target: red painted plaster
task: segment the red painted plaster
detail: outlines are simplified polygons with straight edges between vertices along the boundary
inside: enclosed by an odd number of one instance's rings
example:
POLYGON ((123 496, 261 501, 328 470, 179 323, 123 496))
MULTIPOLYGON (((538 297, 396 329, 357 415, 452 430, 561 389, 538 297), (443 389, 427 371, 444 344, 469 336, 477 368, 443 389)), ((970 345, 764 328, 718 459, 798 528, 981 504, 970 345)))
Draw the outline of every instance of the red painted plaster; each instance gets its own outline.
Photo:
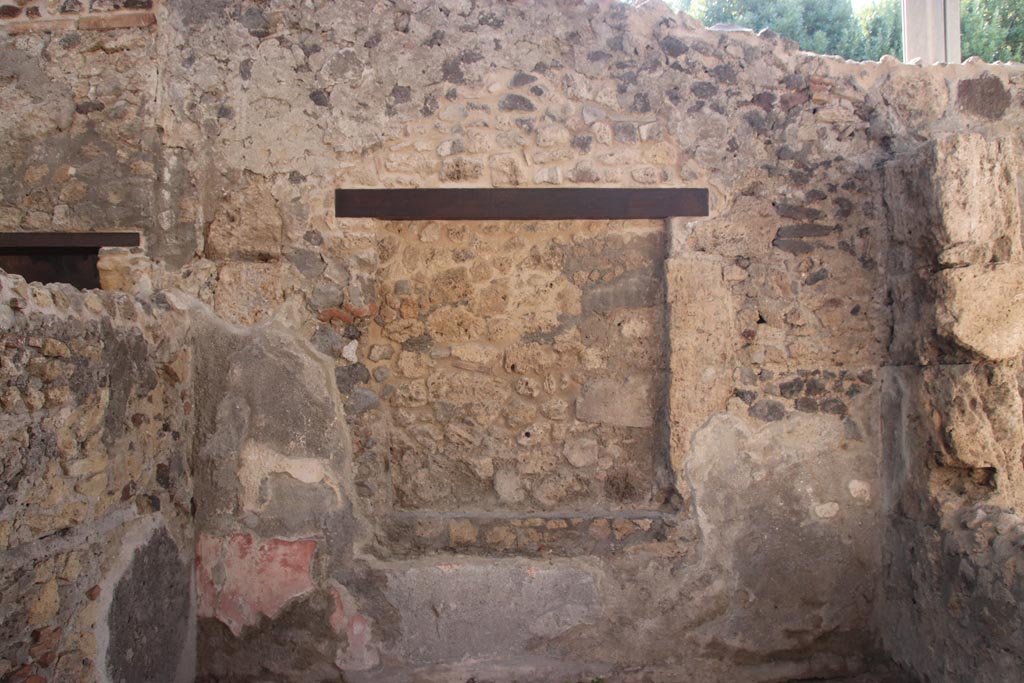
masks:
POLYGON ((248 534, 239 533, 224 538, 201 534, 197 544, 197 576, 200 616, 217 618, 230 628, 235 635, 239 635, 244 627, 258 623, 261 615, 271 618, 275 618, 289 601, 310 591, 314 586, 310 573, 317 542, 311 539, 294 541, 276 538, 259 540, 248 534))

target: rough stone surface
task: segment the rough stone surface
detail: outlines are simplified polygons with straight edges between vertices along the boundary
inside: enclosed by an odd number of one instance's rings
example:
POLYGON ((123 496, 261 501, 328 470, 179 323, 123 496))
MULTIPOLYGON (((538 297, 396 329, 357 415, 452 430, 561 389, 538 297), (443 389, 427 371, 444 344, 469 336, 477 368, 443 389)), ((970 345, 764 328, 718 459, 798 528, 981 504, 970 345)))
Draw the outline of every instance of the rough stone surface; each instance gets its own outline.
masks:
POLYGON ((988 360, 1010 360, 1019 357, 1024 350, 1024 263, 1012 263, 993 266, 974 266, 943 271, 937 276, 936 290, 940 298, 937 308, 938 332, 988 360))
POLYGON ((919 304, 894 307, 894 326, 905 340, 916 336, 914 357, 929 360, 928 365, 894 367, 885 372, 882 411, 886 527, 879 620, 883 646, 924 680, 995 681, 1018 678, 1024 673, 1024 648, 1008 634, 1020 629, 1019 614, 1008 606, 1021 602, 1019 519, 1014 513, 1024 504, 1022 480, 1024 427, 1021 411, 1019 290, 1020 191, 1011 171, 1020 155, 1012 140, 997 138, 987 143, 977 135, 963 135, 924 149, 896 167, 897 186, 909 190, 904 200, 925 208, 919 217, 895 222, 906 245, 933 244, 938 248, 908 249, 898 256, 900 294, 918 296, 919 304), (939 257, 951 253, 956 257, 939 259, 946 268, 931 276, 939 257), (950 235, 962 236, 966 241, 950 243, 950 235), (906 162, 918 159, 917 172, 906 162))
POLYGON ((918 147, 886 165, 886 202, 892 225, 892 244, 888 257, 894 311, 892 355, 897 362, 967 362, 971 349, 1004 358, 1014 355, 1012 322, 1015 304, 1007 276, 1021 259, 1021 186, 1014 169, 1020 164, 1020 139, 1008 136, 956 135, 943 134, 934 141, 918 147), (992 321, 992 327, 984 327, 983 318, 992 321))
POLYGON ((925 680, 1020 680, 1011 604, 1020 599, 1008 512, 1022 505, 1019 347, 1014 274, 1020 263, 1024 73, 1019 65, 858 63, 803 53, 771 32, 709 30, 658 3, 346 2, 25 2, 0 19, 0 230, 139 230, 144 248, 102 254, 103 295, 0 279, 0 423, 4 452, 0 481, 0 679, 91 681, 103 655, 114 576, 122 575, 139 528, 166 528, 187 566, 200 533, 203 614, 175 662, 198 656, 198 681, 449 681, 580 680, 750 682, 857 678, 890 655, 925 680), (711 216, 666 221, 382 221, 333 218, 331 194, 338 187, 574 187, 708 187, 711 216), (519 629, 501 631, 484 592, 502 594, 519 629), (961 531, 975 509, 994 525, 961 531))
MULTIPOLYGON (((455 511, 460 505, 478 509, 572 511, 619 504, 643 505, 659 498, 658 471, 663 468, 659 431, 654 422, 661 387, 654 374, 666 364, 663 339, 664 303, 656 277, 663 254, 663 225, 637 222, 620 234, 597 222, 570 221, 548 224, 493 223, 481 231, 472 223, 385 223, 376 236, 392 245, 384 258, 378 288, 383 300, 366 327, 371 356, 360 378, 365 390, 387 398, 373 413, 394 415, 387 467, 375 453, 364 458, 369 476, 358 483, 379 492, 372 502, 404 509, 455 511), (561 455, 581 443, 596 444, 597 456, 584 467, 561 455), (379 351, 387 340, 401 344, 403 350, 390 357, 379 351), (384 496, 393 488, 393 503, 384 496)), ((337 372, 351 379, 355 366, 345 366, 337 372)), ((361 394, 353 408, 366 405, 361 394)))
POLYGON ((893 559, 887 579, 891 594, 905 597, 905 603, 889 606, 887 636, 904 661, 925 676, 991 683, 1015 679, 1020 676, 1022 647, 1017 635, 1023 626, 1019 598, 1024 590, 1021 568, 1024 524, 1019 516, 991 506, 981 505, 962 509, 944 518, 939 528, 915 528, 901 519, 894 524, 894 529, 903 545, 892 545, 893 559), (941 554, 939 563, 930 559, 929 553, 941 554))
POLYGON ((1000 78, 992 74, 984 74, 978 78, 961 81, 958 85, 957 101, 960 109, 970 114, 987 119, 998 119, 1003 116, 1010 104, 1010 94, 1000 78))
POLYGON ((655 390, 651 378, 631 376, 620 382, 612 380, 599 380, 585 385, 577 402, 576 413, 580 420, 623 427, 652 427, 654 423, 655 390))
MULTIPOLYGON (((671 452, 673 466, 679 471, 690 449, 690 440, 695 430, 712 415, 723 410, 734 392, 729 382, 723 380, 733 374, 737 341, 735 317, 724 278, 722 261, 714 257, 700 254, 674 256, 667 264, 667 295, 670 308, 671 380, 669 391, 671 452)), ((677 487, 683 488, 686 484, 678 483, 677 487)))
POLYGON ((190 506, 193 494, 189 456, 194 424, 192 366, 188 318, 161 296, 136 299, 120 292, 79 292, 66 285, 27 284, 22 278, 0 274, 0 491, 0 678, 11 680, 148 680, 186 683, 195 668, 190 590, 193 538, 190 506))

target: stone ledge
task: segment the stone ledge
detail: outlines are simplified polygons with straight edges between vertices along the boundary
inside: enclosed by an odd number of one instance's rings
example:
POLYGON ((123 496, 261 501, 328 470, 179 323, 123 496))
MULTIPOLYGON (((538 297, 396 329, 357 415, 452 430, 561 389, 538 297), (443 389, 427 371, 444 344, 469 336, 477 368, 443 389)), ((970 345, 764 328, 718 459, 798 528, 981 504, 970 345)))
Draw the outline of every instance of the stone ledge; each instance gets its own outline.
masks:
POLYGON ((151 12, 140 12, 142 13, 108 14, 95 14, 82 17, 78 22, 78 30, 108 30, 145 27, 156 24, 156 15, 151 12))
POLYGON ((698 530, 693 520, 666 513, 627 511, 623 512, 518 515, 500 516, 484 514, 398 513, 391 515, 385 524, 384 534, 388 555, 399 559, 451 553, 470 556, 565 557, 588 555, 605 556, 639 549, 659 555, 679 556, 688 554, 698 539, 698 530))
POLYGON ((51 20, 29 20, 0 23, 0 26, 10 35, 15 35, 32 32, 51 32, 73 30, 77 27, 77 20, 71 19, 55 19, 51 20))
POLYGON ((394 652, 396 658, 410 664, 439 664, 471 658, 475 660, 528 655, 535 639, 551 640, 577 627, 596 623, 602 614, 598 589, 599 576, 587 570, 554 564, 503 560, 498 562, 442 563, 416 566, 393 564, 382 569, 387 577, 386 598, 399 609, 402 635, 394 652))

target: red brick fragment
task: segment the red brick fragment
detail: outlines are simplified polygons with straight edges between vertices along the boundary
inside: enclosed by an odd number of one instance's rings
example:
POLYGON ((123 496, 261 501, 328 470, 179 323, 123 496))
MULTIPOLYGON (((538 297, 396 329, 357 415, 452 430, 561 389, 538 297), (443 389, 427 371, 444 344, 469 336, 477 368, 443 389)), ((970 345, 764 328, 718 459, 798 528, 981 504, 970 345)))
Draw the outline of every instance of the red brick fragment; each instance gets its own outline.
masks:
POLYGON ((336 307, 331 307, 321 311, 318 318, 321 322, 328 323, 334 320, 340 320, 346 324, 351 324, 354 320, 353 314, 348 311, 340 309, 336 307))
POLYGON ((15 35, 32 32, 53 32, 71 30, 75 28, 76 22, 72 19, 58 19, 54 20, 42 20, 27 22, 15 22, 5 26, 6 31, 11 35, 15 35))
POLYGON ((349 302, 345 302, 344 305, 344 309, 355 317, 360 318, 372 317, 377 313, 379 308, 377 303, 372 303, 367 306, 356 306, 349 302))
POLYGON ((793 108, 809 101, 810 97, 806 92, 786 93, 780 99, 780 106, 784 111, 788 111, 793 108))
POLYGON ((29 655, 33 661, 38 661, 39 657, 49 651, 48 646, 44 645, 35 645, 29 649, 29 655))
POLYGON ((62 634, 62 629, 59 627, 55 628, 43 628, 33 630, 31 634, 33 644, 41 645, 47 648, 51 648, 58 643, 62 634))
POLYGON ((15 671, 9 674, 11 681, 22 681, 31 674, 34 667, 33 664, 25 664, 15 671))

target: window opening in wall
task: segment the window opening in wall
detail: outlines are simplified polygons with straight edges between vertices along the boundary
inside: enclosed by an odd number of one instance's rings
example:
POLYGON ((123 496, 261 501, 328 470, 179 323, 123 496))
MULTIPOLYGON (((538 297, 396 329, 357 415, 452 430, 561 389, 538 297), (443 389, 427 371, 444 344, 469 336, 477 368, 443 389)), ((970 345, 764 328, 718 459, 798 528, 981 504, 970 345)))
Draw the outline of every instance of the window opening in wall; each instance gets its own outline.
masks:
POLYGON ((6 272, 23 276, 26 280, 45 284, 56 283, 67 283, 81 289, 100 288, 98 265, 99 250, 104 247, 136 247, 140 245, 140 235, 135 232, 51 232, 44 233, 9 232, 0 234, 0 268, 6 272))
POLYGON ((677 513, 670 486, 666 412, 668 360, 664 263, 669 243, 662 219, 708 215, 708 190, 684 188, 509 188, 336 190, 336 216, 372 220, 377 237, 391 245, 383 265, 395 287, 384 292, 399 314, 370 329, 371 356, 380 353, 372 371, 393 379, 387 455, 355 453, 361 467, 356 483, 370 493, 366 501, 382 524, 387 555, 413 557, 450 545, 470 554, 587 554, 662 538, 677 513), (438 523, 475 533, 434 538, 428 530, 438 523), (618 530, 614 540, 602 532, 604 528, 618 530))

